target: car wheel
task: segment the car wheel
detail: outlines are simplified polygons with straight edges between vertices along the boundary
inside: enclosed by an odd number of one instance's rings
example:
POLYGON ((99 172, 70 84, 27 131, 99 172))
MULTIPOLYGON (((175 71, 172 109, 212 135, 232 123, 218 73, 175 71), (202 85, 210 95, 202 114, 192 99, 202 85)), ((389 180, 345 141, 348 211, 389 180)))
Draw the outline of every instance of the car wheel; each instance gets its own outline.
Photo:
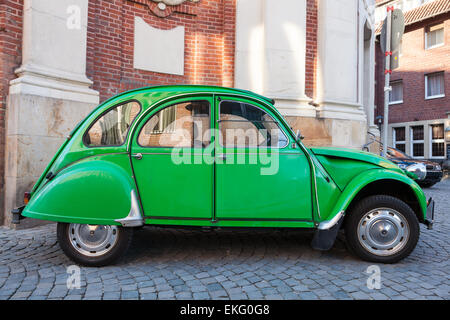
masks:
POLYGON ((365 198, 358 202, 348 213, 345 222, 345 231, 347 243, 352 252, 364 260, 379 263, 395 263, 408 256, 414 249, 419 239, 420 229, 418 220, 412 209, 404 202, 394 197, 383 195, 378 195, 365 198))
POLYGON ((87 266, 104 266, 112 263, 122 256, 128 248, 132 238, 133 228, 125 228, 118 226, 98 225, 58 223, 57 230, 57 238, 61 248, 67 256, 75 262, 87 266))

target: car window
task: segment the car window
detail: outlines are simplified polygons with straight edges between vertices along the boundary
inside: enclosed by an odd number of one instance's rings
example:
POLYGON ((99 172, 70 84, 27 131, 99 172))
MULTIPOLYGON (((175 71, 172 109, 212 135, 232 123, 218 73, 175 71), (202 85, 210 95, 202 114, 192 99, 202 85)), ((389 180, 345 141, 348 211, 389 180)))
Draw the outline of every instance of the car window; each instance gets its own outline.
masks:
POLYGON ((117 146, 122 145, 125 141, 131 124, 141 109, 140 104, 135 101, 121 104, 111 109, 100 117, 88 130, 84 137, 84 143, 88 146, 94 147, 97 146, 117 146))
POLYGON ((280 128, 275 120, 263 110, 250 104, 234 101, 222 101, 220 104, 220 120, 219 125, 220 135, 219 140, 221 145, 225 147, 258 147, 281 148, 285 147, 288 143, 288 138, 280 128))
POLYGON ((194 100, 171 105, 157 112, 149 118, 141 130, 138 137, 138 145, 145 147, 183 147, 206 148, 210 143, 210 105, 208 101, 200 100, 194 100))

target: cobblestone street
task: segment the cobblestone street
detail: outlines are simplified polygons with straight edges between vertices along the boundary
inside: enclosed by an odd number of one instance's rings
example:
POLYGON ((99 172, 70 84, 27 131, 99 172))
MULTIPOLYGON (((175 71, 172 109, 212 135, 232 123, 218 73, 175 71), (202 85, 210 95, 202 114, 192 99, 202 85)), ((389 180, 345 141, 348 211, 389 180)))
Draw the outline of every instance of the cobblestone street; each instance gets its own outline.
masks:
POLYGON ((436 221, 434 230, 430 231, 421 225, 421 236, 417 247, 410 257, 394 265, 378 265, 381 270, 381 289, 369 289, 366 284, 370 274, 366 272, 371 263, 363 262, 349 254, 345 246, 345 238, 341 234, 333 249, 323 253, 310 249, 311 235, 297 232, 255 231, 200 231, 146 228, 136 231, 132 245, 126 256, 117 265, 100 268, 81 268, 81 289, 67 289, 67 267, 73 264, 61 251, 56 241, 56 228, 54 224, 31 229, 14 231, 6 228, 0 228, 0 300, 9 299, 450 299, 450 211, 450 178, 426 190, 427 197, 432 196, 436 201, 436 221))

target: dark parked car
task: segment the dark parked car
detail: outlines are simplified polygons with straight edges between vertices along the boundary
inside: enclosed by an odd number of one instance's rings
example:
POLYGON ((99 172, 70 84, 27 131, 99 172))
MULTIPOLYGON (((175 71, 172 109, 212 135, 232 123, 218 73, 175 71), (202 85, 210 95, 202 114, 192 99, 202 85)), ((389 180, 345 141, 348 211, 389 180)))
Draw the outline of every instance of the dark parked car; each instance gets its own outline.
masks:
POLYGON ((443 174, 441 166, 438 163, 426 160, 413 159, 409 156, 403 152, 395 148, 388 147, 387 158, 398 165, 402 169, 416 173, 418 177, 416 181, 421 187, 426 188, 430 187, 437 183, 441 181, 443 174))

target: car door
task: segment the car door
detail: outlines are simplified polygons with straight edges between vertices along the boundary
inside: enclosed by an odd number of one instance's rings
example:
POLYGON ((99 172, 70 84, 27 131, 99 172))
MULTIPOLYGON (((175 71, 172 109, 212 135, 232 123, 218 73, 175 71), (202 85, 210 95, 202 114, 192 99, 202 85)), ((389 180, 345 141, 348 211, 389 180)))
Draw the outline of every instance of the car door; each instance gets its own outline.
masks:
POLYGON ((216 204, 215 220, 223 220, 308 221, 312 221, 311 176, 308 160, 303 152, 288 135, 285 129, 278 122, 275 115, 263 105, 249 100, 224 96, 216 98, 217 129, 218 135, 215 140, 216 148, 216 190, 215 194, 216 204))
POLYGON ((133 139, 131 149, 131 159, 140 196, 145 216, 154 219, 188 219, 211 220, 213 211, 213 152, 207 152, 213 149, 210 132, 212 97, 201 97, 181 99, 169 102, 155 109, 138 124, 133 139))

